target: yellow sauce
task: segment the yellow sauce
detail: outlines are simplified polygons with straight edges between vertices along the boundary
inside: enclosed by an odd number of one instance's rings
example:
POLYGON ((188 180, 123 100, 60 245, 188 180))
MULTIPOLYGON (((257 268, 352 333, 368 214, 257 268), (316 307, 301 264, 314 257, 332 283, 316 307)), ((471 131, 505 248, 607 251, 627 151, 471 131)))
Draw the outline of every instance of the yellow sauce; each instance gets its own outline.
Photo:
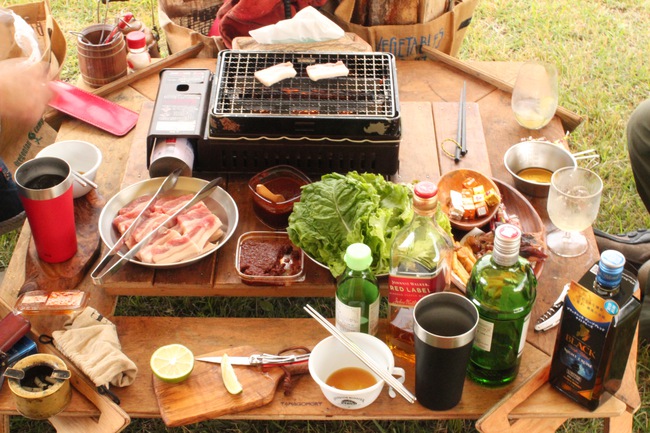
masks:
POLYGON ((533 167, 524 169, 518 172, 517 175, 525 180, 532 182, 541 183, 550 183, 551 179, 553 173, 549 170, 546 169, 533 167))
POLYGON ((359 390, 371 387, 377 382, 374 376, 366 370, 356 367, 346 367, 335 371, 330 375, 326 381, 327 385, 343 390, 359 390))

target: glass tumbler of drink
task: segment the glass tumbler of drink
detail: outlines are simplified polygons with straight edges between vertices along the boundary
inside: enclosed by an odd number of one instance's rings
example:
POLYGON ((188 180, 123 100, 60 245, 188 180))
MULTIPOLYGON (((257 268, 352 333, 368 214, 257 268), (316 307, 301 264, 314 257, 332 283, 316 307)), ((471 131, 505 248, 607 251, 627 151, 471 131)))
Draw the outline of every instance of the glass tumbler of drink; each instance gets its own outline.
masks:
POLYGON ((554 116, 558 103, 558 75, 556 67, 551 64, 531 61, 524 64, 519 71, 512 93, 511 104, 516 120, 522 127, 533 130, 537 130, 547 125, 554 116))
POLYGON ((555 171, 552 175, 547 204, 547 209, 549 217, 558 230, 550 232, 547 236, 547 245, 552 252, 563 257, 576 257, 587 251, 588 243, 581 231, 589 227, 597 217, 603 185, 602 181, 597 174, 585 168, 577 167, 566 167, 555 171))

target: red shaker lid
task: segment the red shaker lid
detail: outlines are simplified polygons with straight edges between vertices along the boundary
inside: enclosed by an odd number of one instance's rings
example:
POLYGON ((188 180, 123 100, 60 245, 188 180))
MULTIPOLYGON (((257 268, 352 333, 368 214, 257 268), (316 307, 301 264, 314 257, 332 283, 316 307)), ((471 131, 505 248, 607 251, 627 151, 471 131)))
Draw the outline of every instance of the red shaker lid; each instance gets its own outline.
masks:
POLYGON ((145 34, 141 31, 133 31, 128 33, 126 37, 128 49, 138 49, 146 47, 146 41, 145 34))

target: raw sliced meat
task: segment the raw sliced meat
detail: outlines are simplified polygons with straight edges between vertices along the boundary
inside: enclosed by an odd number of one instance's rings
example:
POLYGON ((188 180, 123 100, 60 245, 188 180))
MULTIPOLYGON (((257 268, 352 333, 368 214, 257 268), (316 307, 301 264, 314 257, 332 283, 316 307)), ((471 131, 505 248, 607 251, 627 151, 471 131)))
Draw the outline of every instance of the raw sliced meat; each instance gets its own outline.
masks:
MULTIPOLYGON (((223 236, 222 223, 202 201, 195 204, 177 216, 173 226, 160 232, 149 241, 136 255, 142 262, 151 263, 175 263, 193 258, 213 248, 218 239, 223 236)), ((146 211, 138 225, 126 241, 127 248, 131 248, 159 226, 193 197, 189 195, 158 198, 147 212, 146 211)), ((122 234, 128 229, 151 196, 137 198, 119 211, 113 222, 114 227, 122 234)))

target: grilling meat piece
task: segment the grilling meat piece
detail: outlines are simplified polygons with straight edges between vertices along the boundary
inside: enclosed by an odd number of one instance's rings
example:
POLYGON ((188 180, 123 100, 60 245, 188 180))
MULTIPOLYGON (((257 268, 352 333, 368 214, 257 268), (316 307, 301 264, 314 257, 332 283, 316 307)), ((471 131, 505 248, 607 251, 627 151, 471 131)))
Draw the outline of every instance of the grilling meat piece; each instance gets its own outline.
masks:
POLYGON ((323 79, 333 78, 346 76, 349 74, 349 70, 342 61, 338 61, 335 63, 331 63, 317 64, 311 65, 306 67, 307 74, 312 81, 317 81, 323 79))
POLYGON ((269 87, 278 82, 288 78, 292 78, 297 75, 297 71, 293 68, 293 64, 289 61, 284 63, 278 64, 256 72, 254 74, 255 78, 265 86, 269 87))
MULTIPOLYGON (((199 202, 187 209, 178 216, 175 225, 169 229, 163 230, 151 239, 136 255, 143 263, 175 263, 193 258, 214 247, 214 243, 224 234, 221 229, 222 223, 207 207, 204 202, 199 202)), ((159 197, 144 215, 131 235, 126 241, 127 247, 131 248, 139 242, 149 233, 156 228, 191 199, 193 195, 185 195, 177 197, 159 197)), ((136 199, 120 210, 112 223, 121 235, 128 229, 151 196, 145 196, 136 199)))

